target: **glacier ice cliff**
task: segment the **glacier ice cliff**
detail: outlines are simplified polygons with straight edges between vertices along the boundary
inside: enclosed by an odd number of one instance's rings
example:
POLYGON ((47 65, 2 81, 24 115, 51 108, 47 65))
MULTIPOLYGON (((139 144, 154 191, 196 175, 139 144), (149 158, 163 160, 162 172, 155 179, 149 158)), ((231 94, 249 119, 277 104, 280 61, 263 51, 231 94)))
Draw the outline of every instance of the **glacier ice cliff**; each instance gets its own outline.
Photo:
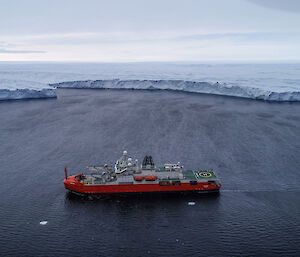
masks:
POLYGON ((55 98, 56 96, 56 90, 54 89, 39 89, 41 90, 35 89, 28 89, 24 88, 26 89, 12 89, 14 90, 6 89, 0 89, 0 100, 21 99, 26 99, 45 98, 55 98))
POLYGON ((300 92, 275 92, 257 88, 234 85, 223 83, 215 83, 191 81, 179 80, 123 80, 115 79, 113 80, 96 80, 74 81, 63 82, 51 84, 49 85, 55 88, 80 88, 103 89, 107 88, 112 89, 132 89, 155 90, 173 90, 189 92, 220 95, 239 97, 271 101, 300 101, 300 92))

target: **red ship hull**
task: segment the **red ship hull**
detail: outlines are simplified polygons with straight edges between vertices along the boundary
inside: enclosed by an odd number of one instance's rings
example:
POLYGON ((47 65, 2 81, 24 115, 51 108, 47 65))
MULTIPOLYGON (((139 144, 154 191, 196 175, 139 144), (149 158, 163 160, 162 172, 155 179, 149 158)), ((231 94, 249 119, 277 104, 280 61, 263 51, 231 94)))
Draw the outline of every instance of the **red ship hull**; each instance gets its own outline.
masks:
POLYGON ((207 182, 199 182, 195 185, 191 185, 190 183, 182 183, 179 185, 173 185, 171 184, 167 186, 163 186, 157 183, 151 183, 147 184, 143 183, 137 184, 132 184, 110 185, 86 185, 78 181, 75 176, 71 176, 64 180, 65 188, 73 192, 84 194, 102 194, 125 193, 130 193, 163 192, 190 192, 190 191, 207 193, 212 192, 218 192, 221 187, 221 184, 210 184, 207 182))

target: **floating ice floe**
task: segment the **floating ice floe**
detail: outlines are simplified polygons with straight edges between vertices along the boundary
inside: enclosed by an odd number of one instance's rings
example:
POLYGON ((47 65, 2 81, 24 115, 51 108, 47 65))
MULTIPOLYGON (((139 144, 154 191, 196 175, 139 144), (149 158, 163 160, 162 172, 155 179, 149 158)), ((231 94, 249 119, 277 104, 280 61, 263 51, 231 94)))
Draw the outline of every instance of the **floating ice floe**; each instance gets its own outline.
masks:
POLYGON ((40 220, 40 225, 46 225, 48 222, 49 221, 43 220, 41 222, 40 220))
POLYGON ((195 205, 195 202, 188 202, 188 206, 189 204, 190 206, 195 205))

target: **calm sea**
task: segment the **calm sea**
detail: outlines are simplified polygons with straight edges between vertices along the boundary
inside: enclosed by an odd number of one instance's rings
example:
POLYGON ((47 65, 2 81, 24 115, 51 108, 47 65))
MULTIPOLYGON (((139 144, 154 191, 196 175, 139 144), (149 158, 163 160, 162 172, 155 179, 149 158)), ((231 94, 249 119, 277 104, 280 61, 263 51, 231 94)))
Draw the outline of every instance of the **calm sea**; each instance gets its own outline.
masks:
POLYGON ((214 256, 300 256, 300 200, 299 195, 300 169, 300 103, 275 103, 227 97, 175 92, 161 92, 106 90, 70 90, 58 90, 58 98, 46 100, 10 101, 0 102, 0 256, 214 256), (157 164, 180 161, 187 168, 213 168, 221 179, 223 186, 220 195, 147 195, 94 198, 76 196, 65 191, 62 181, 64 176, 63 166, 67 165, 70 173, 79 173, 88 165, 114 162, 124 149, 135 158, 141 159, 146 155, 152 155, 157 164), (40 225, 40 220, 48 220, 47 225, 40 225), (192 200, 196 205, 188 205, 192 200))

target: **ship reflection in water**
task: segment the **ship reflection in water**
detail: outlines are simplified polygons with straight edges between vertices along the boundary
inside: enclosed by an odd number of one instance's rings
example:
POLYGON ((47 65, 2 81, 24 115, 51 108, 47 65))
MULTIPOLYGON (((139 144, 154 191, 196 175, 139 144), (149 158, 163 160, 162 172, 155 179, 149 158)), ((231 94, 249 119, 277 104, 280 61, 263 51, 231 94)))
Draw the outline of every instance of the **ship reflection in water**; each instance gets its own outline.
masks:
POLYGON ((65 199, 71 203, 75 203, 98 202, 98 203, 113 202, 118 203, 122 201, 131 203, 133 202, 142 204, 147 203, 156 203, 165 204, 169 203, 176 204, 180 204, 187 203, 191 201, 195 202, 199 201, 203 202, 212 201, 216 201, 220 197, 220 193, 216 192, 207 194, 196 192, 170 192, 164 193, 166 192, 135 193, 133 194, 129 193, 107 194, 74 194, 73 192, 67 191, 65 195, 65 199))

